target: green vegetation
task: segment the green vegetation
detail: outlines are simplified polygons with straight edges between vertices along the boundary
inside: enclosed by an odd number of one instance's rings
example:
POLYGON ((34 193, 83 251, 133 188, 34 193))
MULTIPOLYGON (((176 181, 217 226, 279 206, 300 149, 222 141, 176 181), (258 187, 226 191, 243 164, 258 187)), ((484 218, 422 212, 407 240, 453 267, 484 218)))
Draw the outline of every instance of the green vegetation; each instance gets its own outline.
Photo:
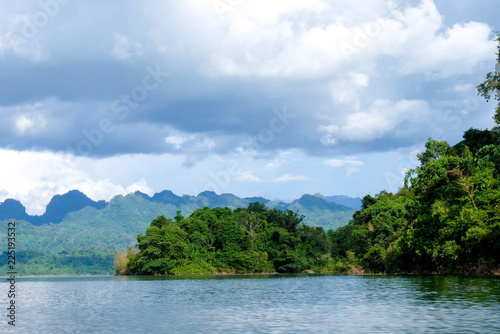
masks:
POLYGON ((361 210, 356 212, 348 225, 326 232, 320 227, 310 227, 302 223, 303 216, 299 216, 297 211, 270 209, 259 203, 251 203, 247 209, 205 208, 197 210, 187 219, 178 214, 173 220, 160 216, 152 221, 145 235, 138 235, 138 253, 129 248, 128 254, 120 253, 115 264, 116 272, 122 274, 206 274, 220 272, 246 273, 251 272, 301 272, 309 270, 320 272, 360 272, 360 267, 371 273, 489 273, 500 266, 500 141, 496 131, 470 129, 464 133, 464 140, 452 147, 443 141, 439 142, 431 139, 426 144, 426 150, 417 156, 421 165, 407 173, 404 187, 396 195, 383 191, 373 197, 369 195, 363 198, 361 210))
POLYGON ((367 270, 373 272, 406 273, 492 273, 500 268, 500 43, 500 33, 495 40, 499 43, 497 55, 498 61, 494 73, 488 73, 485 82, 477 86, 478 94, 489 100, 492 93, 499 103, 494 116, 496 126, 491 130, 470 129, 464 133, 463 140, 452 147, 445 141, 440 142, 430 139, 426 144, 426 150, 417 156, 421 165, 407 173, 404 187, 396 194, 382 192, 374 197, 366 196, 363 200, 362 210, 356 213, 348 225, 328 233, 332 246, 332 257, 345 258, 354 256, 353 262, 359 263, 367 270))
POLYGON ((248 208, 240 208, 233 210, 226 208, 204 208, 196 210, 188 218, 184 218, 179 211, 174 220, 160 216, 153 220, 145 235, 137 236, 139 252, 135 252, 130 247, 127 252, 118 253, 115 262, 116 274, 208 274, 220 272, 231 273, 271 272, 294 273, 309 270, 325 272, 338 270, 330 257, 326 234, 322 227, 310 227, 302 222, 304 217, 290 210, 269 209, 264 204, 256 202, 249 204, 248 208))
POLYGON ((497 38, 494 40, 498 42, 497 53, 497 62, 494 72, 489 72, 486 76, 486 80, 477 87, 479 95, 483 97, 488 101, 490 100, 492 94, 494 95, 495 99, 499 102, 495 111, 494 119, 497 126, 500 125, 500 33, 497 33, 497 38))
POLYGON ((328 234, 333 244, 332 257, 345 257, 348 251, 353 252, 362 266, 371 272, 408 273, 438 272, 443 273, 478 273, 490 271, 500 265, 500 146, 498 140, 493 139, 492 133, 487 131, 479 138, 491 138, 491 141, 482 144, 466 139, 479 132, 471 129, 466 132, 463 141, 451 148, 446 142, 429 140, 426 145, 426 151, 418 156, 422 165, 407 173, 405 186, 396 194, 382 192, 374 197, 366 196, 363 200, 363 208, 355 214, 349 224, 328 234))
MULTIPOLYGON (((42 253, 30 251, 24 251, 16 252, 16 271, 20 276, 31 275, 68 275, 91 274, 99 274, 101 275, 110 274, 110 265, 114 258, 114 254, 104 249, 89 247, 85 249, 65 251, 58 253, 42 253)), ((4 274, 10 271, 7 264, 3 264, 0 268, 4 274)), ((3 252, 2 258, 7 260, 7 252, 3 252)))

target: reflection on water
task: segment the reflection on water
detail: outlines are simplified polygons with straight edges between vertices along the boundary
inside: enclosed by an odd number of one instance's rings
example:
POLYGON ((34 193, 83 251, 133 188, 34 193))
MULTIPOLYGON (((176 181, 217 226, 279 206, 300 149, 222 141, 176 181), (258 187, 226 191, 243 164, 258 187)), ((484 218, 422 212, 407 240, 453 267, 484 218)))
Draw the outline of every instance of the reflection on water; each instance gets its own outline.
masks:
MULTIPOLYGON (((302 331, 317 333, 500 333, 500 278, 477 278, 425 276, 420 277, 299 275, 235 275, 231 276, 161 277, 140 276, 128 277, 49 277, 23 278, 18 281, 18 305, 16 333, 240 333, 289 333, 302 331)), ((0 326, 0 331, 8 328, 5 319, 0 326)), ((0 287, 6 291, 7 285, 3 282, 0 287)))

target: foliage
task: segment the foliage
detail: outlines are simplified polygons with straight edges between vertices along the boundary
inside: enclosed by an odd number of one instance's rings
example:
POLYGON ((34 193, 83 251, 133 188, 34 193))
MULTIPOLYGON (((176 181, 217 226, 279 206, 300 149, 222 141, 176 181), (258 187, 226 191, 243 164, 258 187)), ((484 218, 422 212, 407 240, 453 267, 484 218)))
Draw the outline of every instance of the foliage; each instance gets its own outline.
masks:
POLYGON ((494 73, 488 73, 485 82, 478 86, 478 93, 488 100, 493 93, 499 103, 494 117, 497 126, 490 130, 469 129, 464 134, 464 139, 453 147, 446 142, 429 139, 425 146, 425 151, 417 155, 421 165, 407 173, 404 186, 396 195, 382 191, 374 197, 366 196, 362 201, 362 209, 355 213, 349 224, 327 234, 332 257, 344 261, 348 256, 355 257, 366 270, 374 272, 402 272, 421 273, 425 272, 458 273, 490 273, 500 266, 500 135, 500 33, 495 40, 499 42, 498 61, 494 73))
POLYGON ((133 247, 129 247, 126 251, 117 251, 115 257, 113 266, 116 275, 125 275, 129 273, 127 268, 135 268, 138 256, 138 252, 133 247))
MULTIPOLYGON (((16 271, 20 276, 29 275, 67 275, 90 274, 98 274, 102 275, 111 274, 110 267, 113 262, 114 255, 108 251, 101 248, 92 247, 88 247, 84 249, 65 251, 56 253, 25 251, 16 251, 16 271)), ((8 266, 8 254, 4 251, 0 257, 0 270, 5 273, 9 271, 8 266)))
POLYGON ((346 258, 349 251, 353 252, 364 268, 373 272, 440 272, 449 273, 486 272, 500 265, 500 175, 499 170, 500 146, 492 143, 492 133, 487 130, 482 131, 471 129, 465 133, 463 141, 452 147, 445 142, 440 142, 430 139, 426 144, 426 150, 417 156, 422 164, 406 174, 405 187, 396 194, 382 192, 373 197, 368 195, 363 200, 362 210, 356 212, 349 224, 336 230, 327 232, 333 258, 346 258))
POLYGON ((260 203, 250 203, 248 207, 234 210, 227 208, 202 208, 195 211, 187 218, 178 215, 175 221, 160 216, 153 220, 145 234, 137 236, 139 253, 129 253, 128 261, 122 261, 123 253, 118 254, 116 261, 120 263, 127 263, 127 267, 117 271, 117 274, 200 274, 220 272, 237 273, 266 272, 301 272, 312 268, 323 269, 328 263, 329 250, 325 231, 320 227, 310 227, 302 223, 304 216, 290 210, 270 209, 260 203))
POLYGON ((500 33, 497 33, 496 41, 498 42, 497 61, 494 72, 489 72, 486 76, 486 80, 477 87, 479 95, 485 98, 487 101, 491 99, 491 94, 494 94, 495 99, 499 102, 495 112, 494 119, 497 125, 500 125, 500 33))

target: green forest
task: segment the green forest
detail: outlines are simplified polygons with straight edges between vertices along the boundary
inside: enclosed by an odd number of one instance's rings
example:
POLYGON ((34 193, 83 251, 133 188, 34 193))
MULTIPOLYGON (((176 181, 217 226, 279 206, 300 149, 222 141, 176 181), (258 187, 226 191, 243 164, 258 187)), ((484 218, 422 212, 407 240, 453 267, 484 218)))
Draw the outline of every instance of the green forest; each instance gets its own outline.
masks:
POLYGON ((205 274, 221 272, 238 273, 263 272, 306 272, 335 273, 339 272, 362 273, 417 273, 498 274, 500 266, 500 33, 496 40, 499 44, 497 65, 494 72, 488 73, 484 82, 477 86, 479 95, 489 100, 493 97, 498 103, 494 116, 495 126, 490 130, 469 129, 464 133, 462 141, 452 146, 445 141, 427 140, 424 152, 418 154, 419 166, 407 172, 404 185, 396 194, 383 191, 374 196, 367 195, 363 199, 363 206, 346 226, 326 232, 320 227, 310 227, 302 222, 303 218, 297 211, 270 209, 259 203, 251 203, 246 209, 206 208, 196 210, 187 219, 179 214, 172 220, 161 216, 153 220, 145 235, 138 235, 138 252, 132 248, 117 254, 115 261, 116 274, 205 274))
POLYGON ((495 40, 499 43, 495 71, 487 74, 484 82, 477 86, 478 94, 488 101, 493 97, 498 102, 493 118, 496 125, 490 130, 468 129, 463 136, 463 140, 451 147, 446 141, 427 140, 424 153, 418 154, 419 166, 407 172, 404 185, 395 195, 384 191, 374 196, 364 196, 362 210, 356 212, 348 225, 327 234, 333 238, 331 253, 332 258, 341 258, 354 254, 357 261, 366 271, 392 273, 447 273, 470 274, 500 274, 500 261, 500 33, 495 40))
POLYGON ((267 209, 263 203, 254 202, 249 204, 248 208, 240 208, 233 210, 226 208, 204 208, 196 210, 186 219, 179 212, 173 220, 160 216, 153 220, 145 235, 138 235, 138 253, 129 248, 127 252, 118 254, 115 263, 116 273, 121 274, 139 274, 143 275, 160 274, 210 274, 219 272, 230 273, 274 272, 301 272, 308 269, 320 271, 328 264, 328 249, 325 230, 320 227, 311 227, 301 223, 304 217, 290 210, 267 209))

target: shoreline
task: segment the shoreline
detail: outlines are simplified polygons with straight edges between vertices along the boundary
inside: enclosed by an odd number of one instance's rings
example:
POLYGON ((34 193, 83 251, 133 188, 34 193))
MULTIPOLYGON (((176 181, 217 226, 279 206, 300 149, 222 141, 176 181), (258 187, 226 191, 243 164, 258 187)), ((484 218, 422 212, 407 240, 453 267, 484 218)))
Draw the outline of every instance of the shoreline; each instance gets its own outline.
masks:
MULTIPOLYGON (((208 273, 202 274, 198 273, 177 275, 179 274, 147 275, 105 274, 75 274, 45 275, 16 275, 16 278, 33 278, 44 277, 48 278, 77 277, 122 277, 133 276, 156 277, 178 277, 201 276, 242 276, 287 275, 331 275, 354 276, 398 276, 402 277, 407 276, 448 276, 471 277, 500 277, 500 268, 463 268, 450 272, 401 272, 397 273, 375 272, 367 272, 360 266, 352 268, 345 272, 321 272, 310 270, 306 270, 302 272, 290 273, 280 273, 275 271, 267 272, 256 272, 238 273, 234 271, 223 271, 212 273, 208 273)), ((0 276, 1 279, 8 277, 6 276, 0 276)))

